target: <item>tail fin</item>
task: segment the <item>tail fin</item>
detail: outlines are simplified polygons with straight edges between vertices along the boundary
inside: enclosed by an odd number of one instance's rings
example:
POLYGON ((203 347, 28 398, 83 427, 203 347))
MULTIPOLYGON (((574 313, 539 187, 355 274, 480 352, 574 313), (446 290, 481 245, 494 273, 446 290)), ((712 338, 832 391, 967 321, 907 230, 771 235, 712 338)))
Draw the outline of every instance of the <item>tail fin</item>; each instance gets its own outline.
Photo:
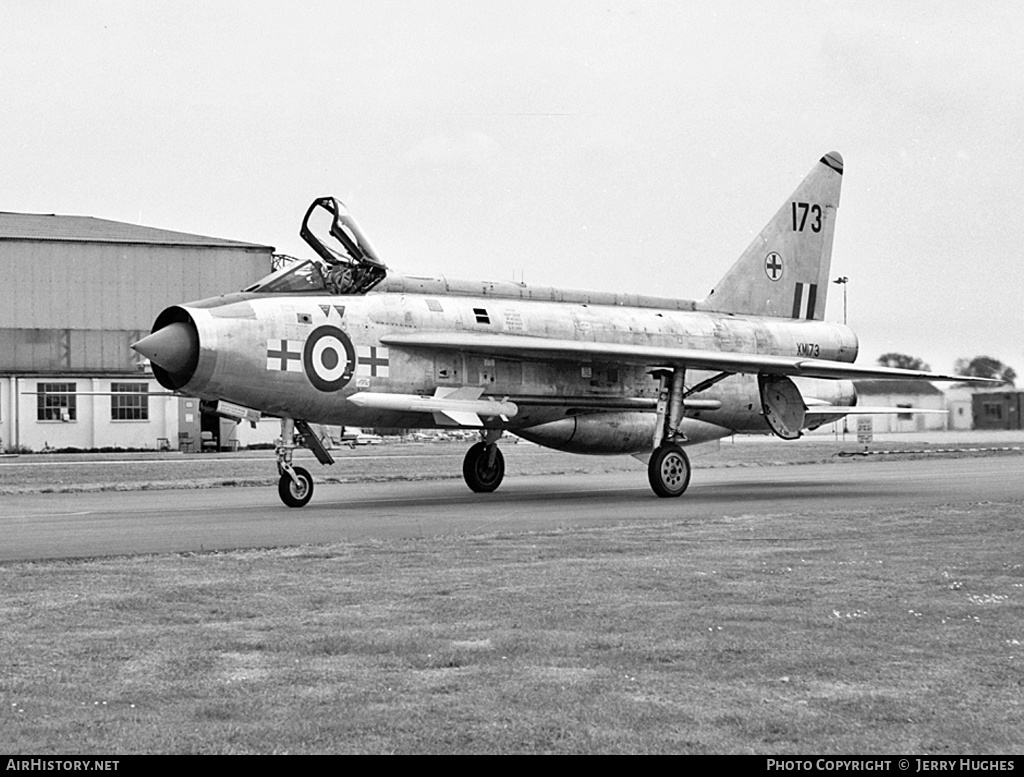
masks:
POLYGON ((838 152, 830 152, 822 158, 703 302, 711 310, 732 313, 818 320, 823 320, 828 285, 836 214, 839 202, 844 161, 838 152))

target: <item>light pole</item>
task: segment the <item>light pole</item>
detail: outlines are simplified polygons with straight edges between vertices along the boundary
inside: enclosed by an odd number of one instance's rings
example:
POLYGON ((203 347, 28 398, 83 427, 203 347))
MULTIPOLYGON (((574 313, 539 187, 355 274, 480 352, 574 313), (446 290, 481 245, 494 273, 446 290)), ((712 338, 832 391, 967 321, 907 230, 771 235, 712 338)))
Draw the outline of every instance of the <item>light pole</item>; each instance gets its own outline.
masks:
MULTIPOLYGON (((831 282, 841 285, 843 290, 843 310, 844 308, 843 321, 845 326, 847 323, 847 284, 850 279, 846 276, 839 276, 831 282)), ((845 442, 848 429, 848 417, 844 416, 843 421, 843 441, 845 442)))
POLYGON ((843 290, 844 310, 844 315, 843 322, 845 326, 847 323, 847 289, 846 285, 850 279, 846 276, 841 276, 832 281, 833 283, 842 285, 843 290))

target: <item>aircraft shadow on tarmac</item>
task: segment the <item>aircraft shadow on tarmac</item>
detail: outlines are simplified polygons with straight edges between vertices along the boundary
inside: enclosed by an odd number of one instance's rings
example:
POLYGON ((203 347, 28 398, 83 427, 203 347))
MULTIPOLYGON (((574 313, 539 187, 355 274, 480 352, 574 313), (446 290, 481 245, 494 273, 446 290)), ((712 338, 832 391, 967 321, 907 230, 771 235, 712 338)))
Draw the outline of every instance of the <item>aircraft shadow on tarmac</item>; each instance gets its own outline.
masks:
POLYGON ((307 511, 349 512, 353 511, 386 510, 389 506, 443 511, 449 507, 507 508, 525 503, 540 504, 557 503, 617 505, 636 507, 672 507, 671 512, 698 510, 711 504, 772 502, 776 509, 783 505, 844 501, 862 503, 866 496, 875 500, 906 501, 909 495, 905 484, 898 481, 878 481, 867 477, 862 481, 825 483, 813 480, 774 477, 752 482, 748 477, 737 477, 715 483, 694 485, 685 501, 666 503, 655 498, 641 481, 634 487, 619 487, 588 489, 575 488, 556 478, 551 478, 549 484, 538 478, 518 488, 512 484, 503 491, 484 494, 464 492, 453 483, 452 491, 442 496, 434 489, 427 493, 413 493, 384 500, 371 498, 333 500, 330 494, 322 494, 320 499, 306 507, 307 511))

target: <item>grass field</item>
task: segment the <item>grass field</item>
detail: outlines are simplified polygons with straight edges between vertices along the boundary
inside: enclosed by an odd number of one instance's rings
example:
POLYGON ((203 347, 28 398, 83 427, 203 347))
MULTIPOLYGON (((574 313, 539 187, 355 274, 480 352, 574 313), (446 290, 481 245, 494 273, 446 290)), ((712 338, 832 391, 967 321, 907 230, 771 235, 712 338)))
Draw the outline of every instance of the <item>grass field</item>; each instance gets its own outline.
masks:
MULTIPOLYGON (((1024 752, 1024 499, 971 506, 735 516, 729 519, 648 524, 639 520, 611 529, 353 542, 305 548, 0 565, 0 750, 11 753, 802 753, 1006 754, 1024 752)), ((722 466, 766 466, 774 460, 738 462, 723 452, 722 466)))

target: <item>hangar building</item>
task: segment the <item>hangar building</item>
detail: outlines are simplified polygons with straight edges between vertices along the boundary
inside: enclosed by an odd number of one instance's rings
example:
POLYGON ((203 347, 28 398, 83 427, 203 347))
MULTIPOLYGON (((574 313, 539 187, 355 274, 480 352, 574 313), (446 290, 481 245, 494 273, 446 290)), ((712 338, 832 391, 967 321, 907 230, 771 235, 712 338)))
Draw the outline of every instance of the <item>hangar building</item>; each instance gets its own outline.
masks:
POLYGON ((148 332, 158 313, 168 305, 242 289, 271 272, 274 247, 176 232, 89 217, 0 212, 0 385, 0 450, 178 447, 179 437, 200 441, 202 422, 197 401, 165 396, 141 358, 128 346, 148 332))

